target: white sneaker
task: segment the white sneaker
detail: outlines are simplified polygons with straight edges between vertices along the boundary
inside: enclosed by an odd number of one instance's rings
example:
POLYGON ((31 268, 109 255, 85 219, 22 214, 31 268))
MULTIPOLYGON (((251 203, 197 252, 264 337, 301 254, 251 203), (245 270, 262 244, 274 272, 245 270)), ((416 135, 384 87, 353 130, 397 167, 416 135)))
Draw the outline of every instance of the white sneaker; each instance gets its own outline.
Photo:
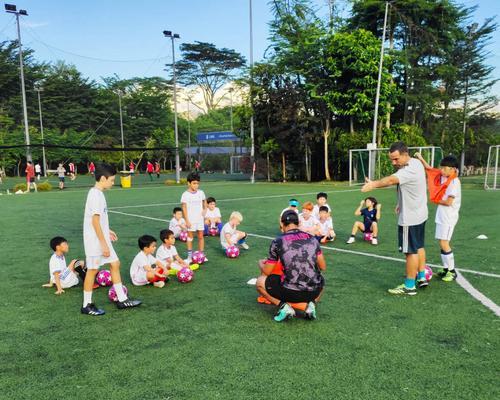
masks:
POLYGON ((249 248, 248 244, 246 243, 242 243, 241 246, 243 249, 248 250, 249 248))
POLYGON ((193 258, 189 257, 185 259, 185 261, 187 264, 191 264, 192 263, 192 259, 193 258))
POLYGON ((157 281, 159 282, 154 282, 153 285, 158 288, 163 288, 165 286, 165 282, 163 281, 157 281))
POLYGON ((351 244, 355 242, 355 238, 351 236, 346 242, 346 244, 351 244))
POLYGON ((378 241, 377 238, 372 238, 371 243, 373 245, 378 245, 378 241))

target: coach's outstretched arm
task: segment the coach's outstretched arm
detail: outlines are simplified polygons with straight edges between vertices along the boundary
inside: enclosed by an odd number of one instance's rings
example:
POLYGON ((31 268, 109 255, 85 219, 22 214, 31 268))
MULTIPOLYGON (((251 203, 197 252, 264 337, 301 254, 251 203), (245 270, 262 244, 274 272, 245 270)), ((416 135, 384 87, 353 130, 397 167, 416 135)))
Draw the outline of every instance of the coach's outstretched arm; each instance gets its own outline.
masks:
POLYGON ((362 192, 368 192, 373 190, 377 188, 382 188, 399 184, 399 178, 395 175, 390 175, 379 180, 373 181, 367 178, 365 178, 366 183, 365 183, 361 189, 362 192))

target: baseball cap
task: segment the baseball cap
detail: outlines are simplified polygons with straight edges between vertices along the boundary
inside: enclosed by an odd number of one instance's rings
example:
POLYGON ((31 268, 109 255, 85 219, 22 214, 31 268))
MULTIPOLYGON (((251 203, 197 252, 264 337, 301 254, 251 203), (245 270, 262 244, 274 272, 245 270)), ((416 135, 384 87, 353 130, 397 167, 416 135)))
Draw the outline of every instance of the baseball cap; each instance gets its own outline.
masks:
POLYGON ((290 199, 289 204, 291 206, 297 207, 299 206, 299 202, 295 199, 290 199))
POLYGON ((281 222, 286 225, 293 224, 298 225, 299 223, 299 217, 297 213, 295 211, 291 210, 286 210, 281 217, 281 222))

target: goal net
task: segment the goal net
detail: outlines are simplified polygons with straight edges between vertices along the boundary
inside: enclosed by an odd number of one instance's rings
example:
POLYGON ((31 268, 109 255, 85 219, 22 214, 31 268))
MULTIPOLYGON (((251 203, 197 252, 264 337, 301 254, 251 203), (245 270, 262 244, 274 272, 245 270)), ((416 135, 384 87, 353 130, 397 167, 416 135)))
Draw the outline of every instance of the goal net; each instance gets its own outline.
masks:
MULTIPOLYGON (((394 168, 389 157, 389 148, 378 148, 373 150, 365 149, 353 149, 349 150, 349 186, 364 184, 366 178, 371 175, 375 181, 376 180, 393 173, 394 168), (373 160, 371 164, 374 170, 371 174, 370 162, 371 158, 373 160)), ((421 147, 409 147, 410 155, 412 155, 416 152, 420 152, 425 160, 433 167, 437 167, 443 157, 443 153, 441 147, 431 146, 423 146, 421 147)))
POLYGON ((499 166, 500 162, 499 158, 500 152, 500 145, 494 145, 489 148, 487 165, 484 184, 484 188, 490 190, 500 190, 500 181, 499 166))

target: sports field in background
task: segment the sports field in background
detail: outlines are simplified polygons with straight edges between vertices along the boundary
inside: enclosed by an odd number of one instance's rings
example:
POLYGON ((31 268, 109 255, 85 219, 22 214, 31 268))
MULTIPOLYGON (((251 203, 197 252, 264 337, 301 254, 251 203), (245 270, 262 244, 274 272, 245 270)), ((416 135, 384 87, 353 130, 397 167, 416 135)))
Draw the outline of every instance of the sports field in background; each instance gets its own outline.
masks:
MULTIPOLYGON (((0 197, 0 287, 2 310, 0 317, 0 399, 264 399, 500 399, 500 319, 455 282, 446 284, 433 278, 429 287, 410 298, 391 297, 386 290, 402 282, 404 269, 396 244, 395 190, 377 190, 373 195, 383 204, 378 247, 358 239, 354 245, 345 244, 355 218, 353 213, 363 196, 359 189, 340 184, 277 184, 237 182, 201 182, 206 195, 215 197, 225 220, 234 209, 243 213, 241 229, 249 233, 249 251, 243 251, 237 260, 226 259, 220 250, 218 238, 207 238, 206 252, 209 262, 196 272, 193 283, 182 285, 174 279, 162 289, 150 287, 135 288, 130 284, 129 266, 138 249, 137 238, 144 233, 158 237, 185 187, 160 185, 138 186, 125 190, 116 187, 107 193, 111 229, 120 236, 115 248, 121 260, 123 280, 134 298, 144 300, 141 308, 121 311, 107 300, 107 290, 100 288, 94 294, 95 303, 107 311, 105 317, 93 318, 80 314, 82 287, 67 289, 64 295, 54 296, 54 290, 40 287, 48 280, 49 239, 57 234, 67 238, 71 248, 66 260, 83 257, 82 222, 87 189, 83 187, 37 194, 0 197), (327 191, 338 240, 323 249, 327 260, 326 289, 318 308, 318 319, 312 322, 297 318, 282 324, 273 322, 274 307, 257 304, 255 288, 246 282, 258 274, 257 260, 266 257, 270 239, 278 233, 278 216, 290 197, 314 201, 317 191, 327 191)), ((500 242, 498 230, 500 192, 486 192, 466 179, 463 185, 463 200, 460 220, 452 240, 457 266, 469 283, 493 302, 500 305, 500 242), (475 239, 483 233, 489 240, 475 239)), ((438 244, 433 240, 435 207, 430 205, 430 218, 427 227, 427 252, 429 263, 440 264, 438 244)), ((185 256, 185 244, 177 242, 177 250, 185 256)), ((10 185, 9 181, 0 187, 3 194, 10 185)))

